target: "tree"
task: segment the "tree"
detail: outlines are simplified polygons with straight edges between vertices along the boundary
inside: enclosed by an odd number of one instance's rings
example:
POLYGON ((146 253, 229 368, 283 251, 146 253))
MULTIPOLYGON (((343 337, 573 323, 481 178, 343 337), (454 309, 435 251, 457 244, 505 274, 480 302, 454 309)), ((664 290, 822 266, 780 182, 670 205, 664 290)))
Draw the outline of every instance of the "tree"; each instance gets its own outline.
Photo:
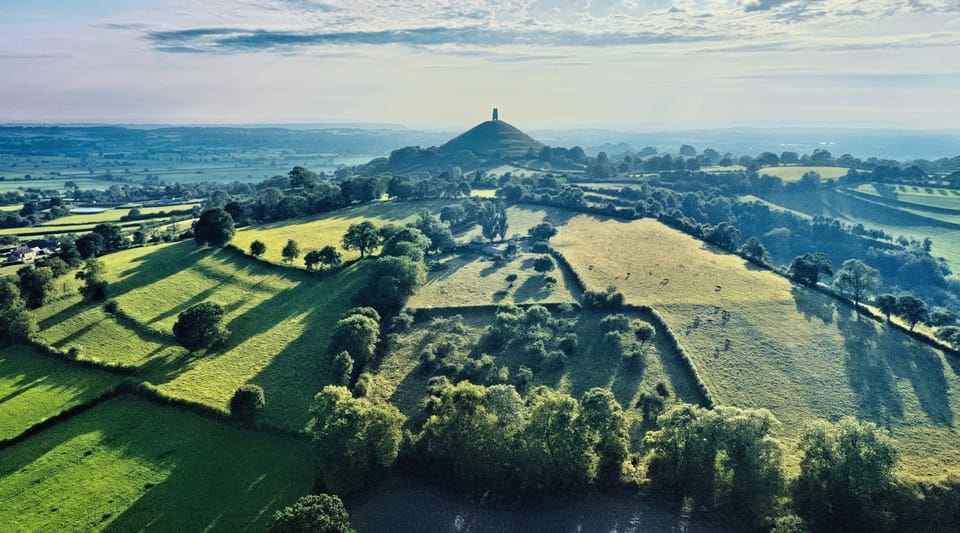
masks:
POLYGON ((439 217, 432 215, 425 209, 419 211, 417 220, 413 223, 413 227, 419 230, 429 241, 428 251, 446 251, 453 247, 455 243, 451 231, 450 225, 442 221, 439 217))
POLYGON ((249 249, 251 254, 255 257, 259 257, 263 255, 266 251, 267 247, 265 243, 259 240, 254 240, 251 244, 249 249))
POLYGON ((897 298, 896 314, 902 318, 909 324, 911 332, 916 324, 926 320, 928 316, 926 304, 917 297, 909 295, 905 295, 897 298))
POLYGON ((307 269, 312 271, 316 265, 320 263, 320 255, 318 250, 311 250, 305 254, 304 259, 305 265, 307 269))
POLYGON ((849 259, 844 261, 839 271, 838 270, 834 279, 834 286, 841 291, 850 294, 853 298, 856 310, 859 314, 859 305, 865 295, 870 294, 878 288, 880 284, 880 279, 879 272, 858 259, 849 259))
POLYGON ((296 258, 300 256, 300 250, 299 246, 297 242, 291 239, 289 239, 286 244, 281 251, 282 258, 284 263, 291 264, 296 258))
POLYGON ((265 405, 265 398, 263 389, 259 386, 254 384, 245 384, 238 388, 230 401, 230 413, 233 418, 245 422, 252 422, 265 405))
POLYGON ((481 204, 481 208, 478 214, 478 220, 481 226, 483 236, 491 242, 498 236, 502 239, 505 237, 508 226, 506 209, 505 205, 499 202, 492 202, 488 201, 481 204))
POLYGON ((814 253, 807 253, 797 257, 792 261, 789 270, 791 277, 795 280, 810 286, 816 285, 821 274, 833 275, 832 266, 829 258, 826 254, 819 252, 814 253))
POLYGON ((52 270, 48 267, 25 266, 17 271, 21 296, 28 308, 35 309, 40 307, 45 304, 53 287, 53 275, 52 270))
POLYGON ((319 261, 323 264, 329 267, 337 267, 341 262, 341 255, 334 246, 328 245, 319 250, 318 255, 319 261))
POLYGON ((349 515, 341 499, 337 495, 321 494, 303 496, 292 505, 276 512, 273 523, 269 529, 270 533, 356 533, 351 525, 349 515))
POLYGON ((697 155, 697 151, 692 145, 684 144, 680 147, 679 154, 685 157, 694 157, 697 155))
POLYGON ((370 317, 362 314, 356 313, 347 316, 336 323, 332 333, 328 353, 332 355, 345 351, 352 358, 354 370, 358 372, 373 359, 380 332, 379 322, 370 317))
POLYGON ((101 255, 105 250, 103 236, 97 233, 89 233, 76 239, 75 245, 78 253, 81 259, 84 259, 101 255))
POLYGON ((641 343, 641 347, 654 338, 656 334, 656 331, 653 326, 646 322, 638 320, 634 322, 633 327, 636 339, 641 343))
POLYGON ((890 321, 891 315, 897 311, 897 297, 891 294, 883 294, 875 297, 875 304, 881 312, 885 315, 888 322, 890 321))
POLYGON ((204 348, 208 348, 226 339, 229 332, 222 324, 224 313, 223 308, 215 303, 204 302, 194 306, 179 314, 176 322, 173 327, 173 332, 179 344, 192 351, 204 348))
POLYGON ((535 271, 544 275, 548 272, 555 270, 555 264, 552 258, 548 255, 544 255, 535 259, 533 265, 535 271))
POLYGON ((311 411, 313 419, 309 428, 316 444, 319 462, 323 467, 322 478, 328 488, 339 493, 347 493, 361 487, 379 472, 391 466, 398 456, 402 435, 401 428, 405 418, 397 408, 388 403, 375 403, 367 398, 354 398, 346 387, 328 385, 315 397, 311 411))
POLYGON ((343 249, 350 250, 355 249, 359 251, 361 255, 361 259, 369 252, 378 247, 381 243, 381 235, 373 223, 369 221, 364 221, 360 223, 350 225, 342 240, 343 249))
POLYGON ((235 224, 233 219, 229 213, 221 208, 213 208, 203 212, 193 226, 194 236, 195 241, 199 244, 208 244, 212 246, 223 246, 231 240, 235 231, 235 224))
POLYGON ((15 342, 28 341, 36 336, 38 331, 36 322, 32 315, 27 312, 18 287, 10 278, 0 278, 0 342, 15 342))
POLYGON ((800 439, 799 448, 803 455, 800 464, 800 473, 793 487, 794 504, 799 514, 814 531, 884 531, 890 528, 892 498, 895 485, 894 470, 898 460, 897 450, 887 436, 871 423, 862 423, 848 416, 835 425, 820 423, 807 430, 800 439))
POLYGON ((398 257, 389 256, 378 258, 371 269, 369 281, 363 290, 362 297, 367 304, 375 308, 382 314, 386 316, 394 315, 401 309, 408 298, 426 279, 426 272, 422 261, 415 261, 407 257, 398 257))
POLYGON ((353 359, 348 351, 342 349, 333 359, 331 365, 331 375, 333 383, 338 385, 347 386, 353 373, 354 363, 353 359))
POLYGON ((291 188, 299 188, 303 189, 307 188, 311 188, 317 183, 317 175, 313 172, 301 166, 295 166, 288 174, 289 182, 291 188))
POLYGON ((557 234, 557 230, 551 223, 543 222, 529 229, 527 234, 535 241, 540 241, 547 242, 551 238, 557 234))
POLYGON ((626 420, 622 407, 617 401, 610 390, 602 388, 592 388, 586 392, 580 401, 580 415, 578 422, 588 434, 587 439, 593 444, 594 452, 599 456, 598 476, 603 482, 614 483, 620 480, 624 462, 628 459, 629 439, 626 420))
POLYGON ((740 253, 752 261, 763 264, 768 264, 772 261, 770 255, 760 240, 756 237, 752 236, 740 247, 740 253))
POLYGON ((90 257, 84 263, 84 269, 76 274, 76 279, 80 279, 84 280, 84 285, 78 290, 86 297, 93 300, 100 300, 104 298, 106 294, 107 283, 104 277, 105 266, 102 262, 90 257))

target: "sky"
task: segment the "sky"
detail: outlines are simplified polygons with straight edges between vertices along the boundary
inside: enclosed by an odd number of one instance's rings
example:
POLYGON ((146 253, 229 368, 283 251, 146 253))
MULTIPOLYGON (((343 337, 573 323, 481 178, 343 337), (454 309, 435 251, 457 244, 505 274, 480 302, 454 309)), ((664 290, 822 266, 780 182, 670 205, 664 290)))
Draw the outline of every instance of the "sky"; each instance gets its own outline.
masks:
POLYGON ((388 123, 423 129, 463 129, 488 118, 492 107, 499 107, 501 119, 523 128, 608 128, 635 131, 736 127, 838 127, 960 131, 960 0, 465 0, 459 1, 281 0, 243 1, 207 0, 0 0, 0 122, 64 122, 198 124, 311 123, 388 123))

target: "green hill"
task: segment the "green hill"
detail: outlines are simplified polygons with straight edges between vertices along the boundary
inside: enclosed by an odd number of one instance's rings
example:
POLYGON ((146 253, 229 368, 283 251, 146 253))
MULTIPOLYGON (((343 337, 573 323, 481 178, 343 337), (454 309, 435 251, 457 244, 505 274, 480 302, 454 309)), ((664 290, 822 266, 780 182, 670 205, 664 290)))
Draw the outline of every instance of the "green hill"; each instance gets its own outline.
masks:
POLYGON ((443 153, 451 153, 464 150, 469 150, 480 156, 494 156, 498 155, 515 157, 525 155, 532 149, 536 152, 545 146, 510 124, 499 120, 495 121, 491 120, 482 123, 449 141, 440 148, 443 153))

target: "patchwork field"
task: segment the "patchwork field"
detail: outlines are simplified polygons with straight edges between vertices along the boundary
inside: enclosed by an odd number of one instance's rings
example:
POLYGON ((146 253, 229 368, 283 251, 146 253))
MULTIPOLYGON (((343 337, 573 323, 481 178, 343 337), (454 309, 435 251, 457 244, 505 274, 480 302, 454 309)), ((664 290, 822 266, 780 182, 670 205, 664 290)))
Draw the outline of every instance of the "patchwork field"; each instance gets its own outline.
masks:
MULTIPOLYGON (((65 226, 86 224, 109 223, 119 223, 123 217, 130 214, 131 208, 119 208, 106 210, 100 213, 82 214, 73 214, 45 222, 41 226, 65 226)), ((144 207, 138 208, 142 216, 161 217, 170 212, 189 210, 195 207, 199 207, 201 203, 185 203, 175 205, 152 207, 144 207)), ((141 220, 140 223, 147 221, 141 220)))
POLYGON ((820 175, 822 180, 832 179, 836 179, 847 175, 849 169, 840 167, 806 166, 777 166, 775 167, 762 167, 757 171, 758 175, 767 175, 780 177, 785 182, 799 182, 804 174, 808 172, 816 172, 820 175))
POLYGON ((162 392, 224 409, 238 386, 250 381, 264 387, 268 401, 262 417, 268 422, 299 431, 307 421, 309 400, 327 382, 325 362, 320 356, 326 348, 329 328, 350 305, 350 296, 364 277, 366 264, 353 265, 334 277, 273 267, 224 249, 197 248, 192 241, 163 246, 131 249, 103 257, 110 286, 107 295, 118 303, 123 315, 113 316, 105 312, 101 305, 84 303, 76 295, 42 307, 38 314, 43 340, 59 348, 80 347, 80 357, 139 367, 139 376, 159 386, 162 392), (171 331, 179 313, 202 301, 216 302, 226 309, 225 324, 232 333, 224 345, 206 353, 191 354, 175 344, 171 331))
POLYGON ((12 346, 0 350, 0 440, 6 440, 16 436, 31 427, 69 408, 86 403, 119 383, 121 378, 113 374, 66 364, 40 354, 28 347, 12 346))
POLYGON ((665 318, 697 365, 703 379, 720 404, 769 408, 784 424, 779 433, 787 441, 793 441, 802 425, 813 418, 837 419, 848 414, 890 428, 904 454, 903 468, 913 475, 935 477, 958 470, 960 449, 953 427, 955 415, 960 414, 960 362, 874 321, 860 318, 828 297, 798 287, 783 278, 752 266, 737 256, 715 251, 703 243, 648 218, 626 223, 580 215, 561 228, 554 242, 589 286, 599 290, 613 284, 626 295, 628 302, 654 306, 665 318))
POLYGON ((262 530, 268 525, 274 511, 310 491, 314 475, 309 443, 235 428, 129 396, 108 401, 71 419, 55 425, 0 453, 0 521, 6 531, 131 531, 157 528, 170 531, 218 530, 223 531, 262 530))
POLYGON ((884 199, 888 199, 915 204, 919 208, 930 207, 934 208, 956 210, 960 213, 960 190, 952 189, 934 188, 905 185, 892 185, 886 186, 869 183, 859 185, 853 189, 857 192, 884 199))

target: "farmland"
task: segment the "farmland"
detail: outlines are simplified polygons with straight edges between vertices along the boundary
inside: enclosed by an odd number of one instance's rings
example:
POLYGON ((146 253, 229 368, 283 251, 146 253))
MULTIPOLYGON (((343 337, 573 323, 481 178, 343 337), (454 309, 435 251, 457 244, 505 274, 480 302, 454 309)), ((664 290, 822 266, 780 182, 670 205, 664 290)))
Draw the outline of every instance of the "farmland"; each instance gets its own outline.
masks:
POLYGON ((309 491, 313 478, 308 445, 304 442, 233 428, 187 413, 159 406, 138 398, 122 397, 105 402, 0 452, 0 522, 13 531, 101 530, 126 531, 157 527, 178 531, 212 529, 220 530, 263 529, 275 510, 309 491))
POLYGON ((701 376, 719 403, 747 407, 767 407, 785 424, 781 437, 790 442, 796 438, 795 430, 816 417, 834 420, 849 414, 890 428, 903 451, 903 469, 916 476, 936 477, 955 470, 960 460, 960 447, 951 436, 954 416, 960 412, 960 362, 869 319, 859 317, 829 297, 796 286, 785 279, 752 266, 739 257, 713 250, 703 243, 651 220, 624 222, 579 216, 561 228, 554 242, 589 285, 597 290, 613 284, 633 303, 651 305, 662 314, 696 362, 701 376))
POLYGON ((799 182, 804 174, 808 172, 816 172, 823 180, 836 179, 844 176, 848 173, 848 168, 836 167, 814 166, 779 166, 775 167, 764 167, 757 170, 758 175, 767 175, 779 177, 785 182, 799 182))

